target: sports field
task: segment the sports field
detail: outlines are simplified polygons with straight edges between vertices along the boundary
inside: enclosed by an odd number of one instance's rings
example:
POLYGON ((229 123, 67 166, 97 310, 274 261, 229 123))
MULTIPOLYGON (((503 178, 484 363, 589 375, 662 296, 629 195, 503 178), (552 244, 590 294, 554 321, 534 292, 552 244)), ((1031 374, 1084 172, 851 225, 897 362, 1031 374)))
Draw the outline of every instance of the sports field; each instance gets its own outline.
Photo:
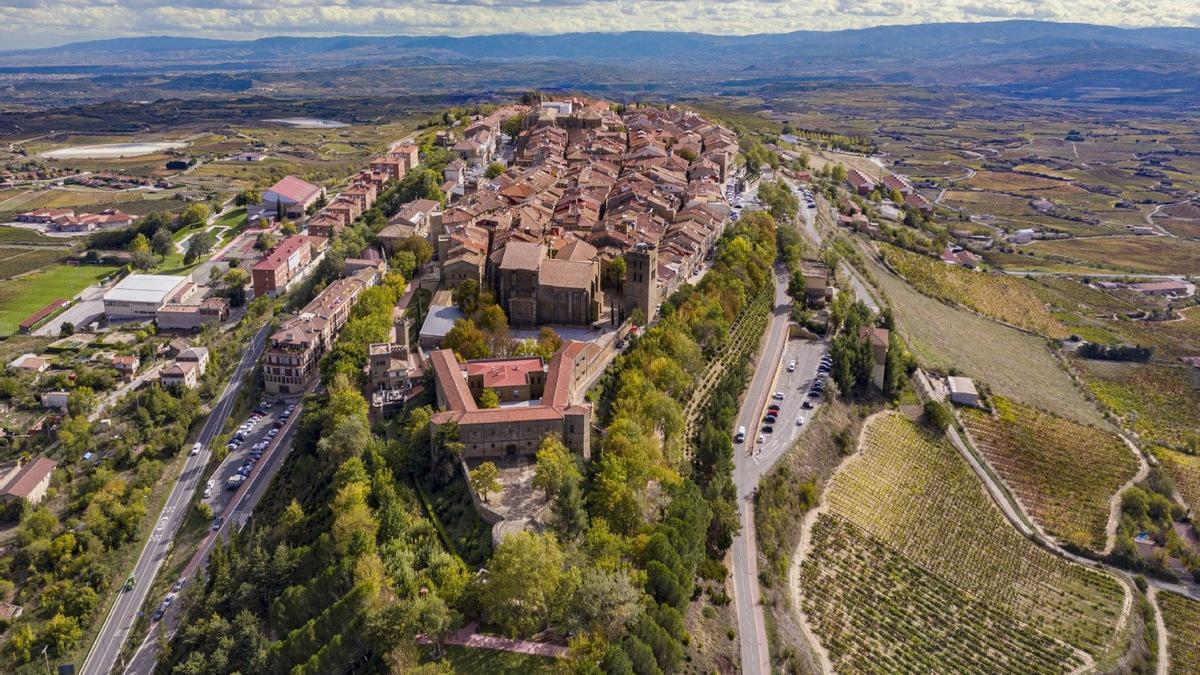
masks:
POLYGON ((7 335, 16 332, 21 321, 56 299, 70 299, 81 290, 118 270, 115 266, 84 266, 52 265, 44 269, 23 277, 6 281, 0 285, 0 335, 7 335))

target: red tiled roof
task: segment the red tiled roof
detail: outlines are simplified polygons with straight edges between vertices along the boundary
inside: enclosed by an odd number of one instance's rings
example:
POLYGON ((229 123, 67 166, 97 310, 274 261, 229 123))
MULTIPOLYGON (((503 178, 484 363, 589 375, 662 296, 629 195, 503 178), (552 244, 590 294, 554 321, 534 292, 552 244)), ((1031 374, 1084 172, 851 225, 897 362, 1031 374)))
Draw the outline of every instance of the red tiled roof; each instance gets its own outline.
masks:
POLYGON ((268 189, 285 198, 294 202, 304 202, 316 196, 320 193, 320 188, 294 176, 286 176, 268 189))
POLYGON ((275 270, 285 263, 292 254, 306 245, 310 245, 315 253, 326 240, 322 237, 297 234, 286 238, 253 266, 252 270, 275 270))
POLYGON ((3 494, 16 496, 24 498, 28 498, 35 487, 45 479, 56 467, 56 463, 51 460, 39 457, 21 468, 17 474, 8 484, 3 487, 3 494))
POLYGON ((473 411, 478 409, 464 379, 461 374, 461 370, 452 351, 442 348, 431 353, 430 360, 434 370, 435 376, 446 397, 448 407, 455 412, 473 411))
POLYGON ((529 373, 543 371, 543 363, 539 357, 512 359, 471 361, 466 364, 468 376, 482 375, 484 387, 489 388, 521 386, 527 383, 529 373))

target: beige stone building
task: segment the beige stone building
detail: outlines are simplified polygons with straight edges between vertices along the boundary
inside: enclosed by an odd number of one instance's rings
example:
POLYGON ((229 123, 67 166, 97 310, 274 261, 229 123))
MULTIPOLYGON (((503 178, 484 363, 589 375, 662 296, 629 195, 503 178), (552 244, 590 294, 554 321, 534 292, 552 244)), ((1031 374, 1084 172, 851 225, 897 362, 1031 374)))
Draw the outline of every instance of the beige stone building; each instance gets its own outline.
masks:
POLYGON ((467 460, 487 458, 528 457, 535 454, 543 438, 550 434, 560 435, 567 446, 585 458, 590 458, 591 404, 581 402, 580 389, 582 359, 587 345, 573 340, 557 352, 547 365, 537 358, 492 359, 459 363, 450 350, 437 350, 431 354, 430 361, 434 376, 437 407, 441 410, 433 416, 431 423, 434 431, 448 423, 456 423, 467 460), (476 403, 476 394, 486 388, 494 389, 502 400, 500 408, 482 409, 476 403))

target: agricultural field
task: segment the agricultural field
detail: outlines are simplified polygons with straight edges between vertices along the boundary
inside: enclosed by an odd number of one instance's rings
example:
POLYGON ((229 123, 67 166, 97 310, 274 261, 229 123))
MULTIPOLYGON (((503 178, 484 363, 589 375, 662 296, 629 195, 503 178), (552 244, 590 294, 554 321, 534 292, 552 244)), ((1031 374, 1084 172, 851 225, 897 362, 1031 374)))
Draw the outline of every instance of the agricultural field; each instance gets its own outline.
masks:
POLYGON ((863 429, 862 454, 851 460, 835 476, 825 498, 828 510, 814 522, 812 551, 801 564, 802 609, 839 672, 934 672, 954 663, 956 672, 1069 672, 1094 659, 1097 664, 1109 663, 1124 650, 1121 625, 1124 590, 1114 578, 1068 563, 1019 536, 990 501, 970 468, 949 445, 896 413, 875 418, 863 429))
POLYGON ((971 178, 962 182, 965 185, 987 191, 1006 192, 1029 191, 1038 191, 1061 187, 1069 183, 1059 180, 1011 172, 979 171, 971 178))
POLYGON ((6 246, 0 245, 0 279, 9 279, 44 267, 63 260, 71 253, 71 249, 64 247, 50 247, 6 246))
POLYGON ((1167 321, 1109 321, 1104 324, 1121 337, 1124 342, 1131 344, 1139 344, 1155 348, 1155 358, 1166 359, 1200 354, 1200 307, 1193 306, 1179 312, 1179 318, 1167 321))
POLYGON ((183 203, 181 191, 175 190, 156 191, 140 190, 126 190, 122 191, 93 189, 79 187, 61 188, 56 187, 29 191, 0 202, 0 222, 11 221, 16 214, 40 208, 74 208, 85 212, 96 213, 112 207, 135 215, 144 215, 152 212, 177 208, 183 203))
POLYGON ((1157 603, 1161 610, 1168 634, 1168 649, 1170 672, 1182 675, 1194 675, 1200 673, 1200 603, 1178 594, 1167 591, 1160 591, 1157 595, 1157 603))
POLYGON ((886 295, 894 310, 898 327, 916 358, 925 367, 946 370, 956 366, 966 375, 987 383, 995 393, 1021 401, 1075 421, 1107 429, 1108 424, 1094 404, 1084 397, 1046 347, 1045 340, 1003 325, 984 317, 952 307, 921 293, 882 266, 872 256, 866 256, 872 278, 886 295))
POLYGON ((1150 450, 1159 460, 1174 483, 1177 492, 1186 504, 1195 512, 1200 512, 1200 456, 1170 449, 1159 446, 1150 446, 1150 450))
POLYGON ((1200 242, 1176 238, 1157 236, 1113 236, 1037 241, 1026 246, 1035 253, 1055 255, 1076 259, 1082 262, 1116 270, 1162 274, 1191 274, 1200 268, 1200 242))
POLYGON ((44 269, 17 279, 9 280, 0 285, 0 336, 15 333, 21 321, 56 299, 72 299, 79 291, 114 273, 118 268, 110 266, 89 266, 52 265, 44 269))
POLYGON ((1080 370, 1085 383, 1097 398, 1123 420, 1125 426, 1138 434, 1139 438, 1173 447, 1182 447, 1188 434, 1195 433, 1200 427, 1200 392, 1194 386, 1186 366, 1180 365, 1147 364, 1076 359, 1074 363, 1080 370))
POLYGON ((977 448, 1030 515, 1048 534, 1081 547, 1099 551, 1105 548, 1111 499, 1124 484, 1136 475, 1139 465, 1128 446, 1117 436, 1058 417, 1032 407, 997 396, 991 400, 996 415, 978 409, 965 409, 961 417, 977 448))
POLYGON ((1053 338, 1066 338, 1070 332, 1048 312, 1044 304, 1031 290, 1027 282, 1019 277, 971 271, 961 267, 945 264, 940 260, 907 251, 882 243, 880 249, 885 261, 919 291, 943 301, 964 306, 992 318, 1053 338))

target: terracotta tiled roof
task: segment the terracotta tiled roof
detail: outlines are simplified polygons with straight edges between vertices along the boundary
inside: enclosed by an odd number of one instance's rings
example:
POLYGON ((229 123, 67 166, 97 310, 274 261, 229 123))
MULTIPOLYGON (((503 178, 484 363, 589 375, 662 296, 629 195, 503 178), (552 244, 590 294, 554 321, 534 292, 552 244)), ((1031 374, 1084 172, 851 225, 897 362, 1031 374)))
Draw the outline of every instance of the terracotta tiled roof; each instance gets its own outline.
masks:
POLYGON ((55 462, 45 458, 39 457, 21 468, 8 484, 4 485, 2 489, 2 494, 17 496, 23 498, 28 498, 36 486, 49 475, 50 475, 56 466, 55 462))
POLYGON ((294 176, 286 176, 275 184, 269 190, 285 198, 294 202, 304 202, 316 196, 320 192, 320 188, 294 176))

